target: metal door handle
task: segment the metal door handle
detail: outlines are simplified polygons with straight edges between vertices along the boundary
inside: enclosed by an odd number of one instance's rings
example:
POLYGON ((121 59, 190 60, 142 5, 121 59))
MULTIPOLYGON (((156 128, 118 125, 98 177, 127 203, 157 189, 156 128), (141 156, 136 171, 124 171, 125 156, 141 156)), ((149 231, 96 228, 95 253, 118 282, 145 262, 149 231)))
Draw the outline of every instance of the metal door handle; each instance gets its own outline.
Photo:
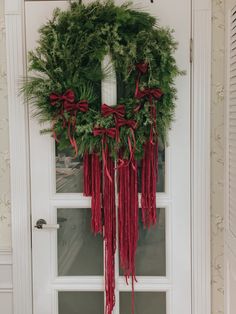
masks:
POLYGON ((35 228, 40 229, 59 229, 60 227, 60 225, 58 224, 47 224, 46 220, 43 219, 39 219, 36 223, 35 228))

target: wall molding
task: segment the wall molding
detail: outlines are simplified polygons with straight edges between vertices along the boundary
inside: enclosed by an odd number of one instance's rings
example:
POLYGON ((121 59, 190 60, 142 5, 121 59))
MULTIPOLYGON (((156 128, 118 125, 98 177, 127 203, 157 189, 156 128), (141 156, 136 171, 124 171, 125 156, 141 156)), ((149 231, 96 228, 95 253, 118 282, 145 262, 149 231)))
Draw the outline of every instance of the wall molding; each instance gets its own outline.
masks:
MULTIPOLYGON (((193 60, 192 87, 193 91, 192 104, 192 213, 192 314, 207 314, 211 313, 210 280, 210 159, 210 119, 211 47, 211 0, 192 0, 193 36, 193 60)), ((14 291, 13 298, 14 314, 32 314, 32 289, 31 266, 31 238, 29 174, 28 129, 28 113, 23 101, 18 95, 18 80, 24 75, 25 63, 24 30, 24 0, 5 0, 6 37, 8 90, 9 114, 10 143, 12 209, 13 283, 14 291)))
POLYGON ((193 46, 193 65, 192 88, 192 138, 192 176, 191 180, 192 184, 192 314, 207 314, 211 313, 211 260, 210 205, 210 117, 211 95, 211 14, 211 0, 193 0, 193 22, 192 26, 193 46))
POLYGON ((10 168, 11 190, 11 206, 12 228, 12 244, 13 252, 12 256, 13 262, 12 268, 13 292, 13 302, 14 314, 32 314, 32 291, 31 268, 31 234, 30 211, 29 169, 28 120, 28 109, 23 100, 19 95, 19 83, 25 72, 24 21, 24 0, 5 0, 6 45, 7 55, 7 73, 8 95, 10 154, 11 167, 10 168))
POLYGON ((1 248, 0 246, 0 265, 12 265, 12 252, 11 248, 1 248))
POLYGON ((0 247, 0 299, 1 309, 4 309, 4 314, 13 314, 13 301, 12 303, 13 293, 12 272, 12 252, 11 248, 0 247))

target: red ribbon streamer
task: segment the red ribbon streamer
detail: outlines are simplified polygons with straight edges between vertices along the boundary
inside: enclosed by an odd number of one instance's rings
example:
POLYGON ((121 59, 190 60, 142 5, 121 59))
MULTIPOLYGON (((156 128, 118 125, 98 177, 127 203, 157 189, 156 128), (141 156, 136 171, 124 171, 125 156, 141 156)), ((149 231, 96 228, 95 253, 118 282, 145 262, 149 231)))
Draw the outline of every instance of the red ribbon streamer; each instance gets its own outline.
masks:
MULTIPOLYGON (((74 92, 70 89, 69 89, 62 95, 52 92, 49 97, 52 106, 56 106, 58 103, 61 106, 60 111, 56 118, 61 118, 63 121, 63 127, 67 126, 67 133, 71 144, 75 151, 75 158, 78 154, 78 149, 76 141, 74 135, 76 127, 76 115, 78 111, 85 112, 89 111, 88 110, 89 105, 86 100, 82 100, 77 103, 75 103, 75 96, 74 92), (64 111, 65 111, 71 114, 68 121, 66 121, 66 119, 64 115, 64 111)), ((53 137, 57 142, 58 140, 54 127, 55 123, 55 119, 52 126, 53 137)))
POLYGON ((108 149, 107 140, 107 136, 113 138, 117 137, 116 136, 116 128, 108 128, 110 129, 102 128, 94 128, 93 133, 94 136, 102 136, 102 151, 103 163, 106 176, 108 177, 111 182, 112 180, 112 179, 107 166, 108 149))
POLYGON ((102 177, 101 168, 101 162, 100 162, 98 154, 94 153, 92 155, 92 174, 91 172, 92 178, 91 176, 92 184, 92 199, 91 203, 92 215, 92 220, 91 222, 92 230, 95 234, 102 233, 103 226, 102 217, 101 195, 101 175, 102 177))
POLYGON ((144 146, 144 156, 142 160, 142 193, 141 197, 142 215, 142 219, 144 226, 149 228, 151 225, 155 225, 157 220, 156 213, 156 188, 158 169, 158 143, 152 144, 149 140, 144 146))
POLYGON ((86 100, 82 100, 77 103, 72 103, 65 100, 63 104, 65 111, 70 112, 72 115, 69 119, 68 124, 68 136, 71 144, 75 151, 75 157, 76 157, 78 153, 78 149, 76 141, 74 135, 76 128, 76 115, 78 111, 85 112, 89 111, 88 110, 89 105, 87 101, 86 100))
MULTIPOLYGON (((125 163, 124 167, 118 168, 118 182, 119 186, 118 205, 119 233, 119 243, 120 263, 126 277, 127 283, 130 276, 132 280, 132 313, 134 313, 134 282, 136 281, 135 274, 135 258, 137 246, 138 236, 138 204, 137 169, 137 163, 138 162, 134 161, 134 169, 131 165, 127 159, 123 162, 125 163)), ((122 159, 122 155, 120 158, 122 159)))
POLYGON ((92 196, 92 186, 91 182, 92 178, 92 155, 86 152, 83 157, 83 194, 85 196, 92 196))
POLYGON ((114 167, 114 163, 111 157, 107 156, 107 167, 111 177, 111 181, 108 176, 104 175, 103 196, 104 222, 104 229, 105 251, 105 279, 106 301, 106 314, 112 314, 113 309, 115 304, 115 262, 116 240, 116 213, 115 198, 114 167))
POLYGON ((136 69, 138 72, 137 77, 135 82, 136 84, 135 95, 137 94, 139 87, 140 80, 142 75, 146 74, 147 70, 148 72, 148 67, 149 67, 148 63, 142 62, 137 64, 136 65, 136 69))
MULTIPOLYGON (((123 126, 128 126, 130 130, 132 137, 133 142, 133 146, 132 147, 132 142, 130 138, 130 136, 128 136, 128 143, 130 154, 129 164, 130 163, 131 163, 133 168, 135 168, 134 165, 133 160, 134 162, 134 154, 136 147, 136 143, 134 131, 135 130, 137 126, 137 122, 133 120, 127 120, 118 118, 116 122, 117 134, 117 140, 120 141, 119 136, 119 128, 123 126)), ((119 159, 119 163, 118 168, 121 167, 125 166, 125 162, 120 158, 119 159)))

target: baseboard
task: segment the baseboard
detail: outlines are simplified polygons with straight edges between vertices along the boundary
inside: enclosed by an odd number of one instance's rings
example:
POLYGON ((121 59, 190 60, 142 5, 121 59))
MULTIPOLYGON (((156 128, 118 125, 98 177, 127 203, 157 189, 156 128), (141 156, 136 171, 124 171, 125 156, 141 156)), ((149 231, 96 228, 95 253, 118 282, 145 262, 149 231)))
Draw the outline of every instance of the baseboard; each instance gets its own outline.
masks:
POLYGON ((11 248, 1 247, 0 248, 0 301, 1 307, 0 305, 1 310, 0 312, 6 314, 13 314, 13 293, 12 272, 12 252, 11 248))

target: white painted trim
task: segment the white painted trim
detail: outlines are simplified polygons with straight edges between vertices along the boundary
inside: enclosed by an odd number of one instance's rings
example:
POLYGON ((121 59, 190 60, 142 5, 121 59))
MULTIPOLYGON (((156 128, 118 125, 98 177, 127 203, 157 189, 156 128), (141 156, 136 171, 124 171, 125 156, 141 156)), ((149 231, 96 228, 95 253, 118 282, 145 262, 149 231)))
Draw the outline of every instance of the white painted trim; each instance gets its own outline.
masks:
POLYGON ((210 115, 211 93, 211 0, 193 0, 193 60, 192 93, 192 118, 191 116, 192 134, 191 138, 192 144, 192 176, 191 180, 192 184, 192 314, 211 314, 211 258, 210 254, 211 250, 210 243, 211 243, 210 226, 210 115))
MULTIPOLYGON (((193 0, 193 31, 194 45, 193 49, 194 55, 193 78, 192 89, 193 87, 192 128, 192 235, 192 255, 193 279, 192 284, 193 290, 192 295, 193 301, 192 314, 210 314, 210 200, 210 98, 211 30, 211 0, 193 0)), ((30 228, 31 230, 29 199, 30 199, 29 186, 28 119, 27 109, 18 95, 18 87, 17 83, 24 73, 25 56, 24 41, 24 11, 23 0, 5 1, 6 35, 8 88, 9 114, 10 140, 12 220, 13 271, 14 302, 14 314, 32 314, 31 247, 30 248, 31 239, 30 228)))
POLYGON ((13 314, 12 303, 13 305, 12 298, 13 294, 12 275, 12 252, 10 248, 8 248, 0 247, 0 300, 1 308, 4 312, 4 314, 13 314))
POLYGON ((12 265, 12 250, 9 248, 1 248, 0 246, 0 265, 12 265))
POLYGON ((13 273, 13 302, 14 314, 32 314, 31 263, 31 253, 30 210, 29 201, 30 197, 29 184, 29 171, 28 118, 27 108, 24 104, 23 100, 19 95, 19 83, 24 75, 25 67, 24 28, 24 21, 23 0, 13 0, 9 1, 5 0, 5 7, 6 38, 7 60, 8 101, 9 109, 9 130, 10 144, 11 176, 11 205, 12 221, 13 273))

